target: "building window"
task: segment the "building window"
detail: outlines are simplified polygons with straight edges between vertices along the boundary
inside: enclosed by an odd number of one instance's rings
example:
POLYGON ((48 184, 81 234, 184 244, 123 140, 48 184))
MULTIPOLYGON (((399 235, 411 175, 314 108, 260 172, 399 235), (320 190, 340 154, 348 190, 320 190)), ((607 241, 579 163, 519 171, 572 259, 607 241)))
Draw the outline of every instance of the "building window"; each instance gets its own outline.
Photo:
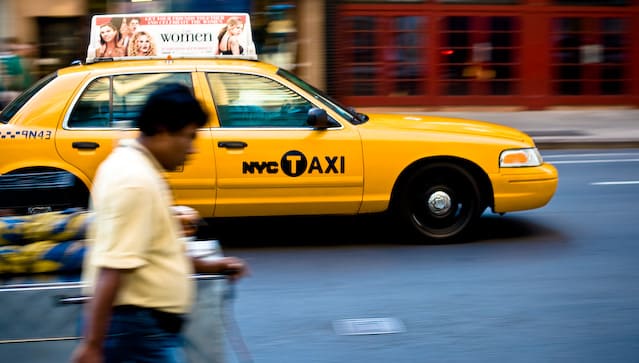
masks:
POLYGON ((376 43, 375 39, 376 21, 375 17, 363 16, 357 16, 346 20, 345 24, 350 24, 351 27, 348 32, 350 33, 350 47, 346 63, 345 64, 346 81, 349 86, 349 94, 356 95, 372 95, 376 94, 375 79, 375 75, 378 74, 381 66, 376 60, 376 43))
POLYGON ((426 82, 424 69, 426 65, 423 49, 425 45, 421 31, 425 25, 426 19, 418 16, 405 16, 395 18, 392 24, 391 31, 392 40, 388 48, 388 57, 392 64, 391 76, 389 82, 392 86, 392 95, 417 95, 425 93, 424 87, 426 82))
POLYGON ((553 93, 560 95, 615 95, 625 93, 628 81, 627 66, 629 55, 628 45, 624 35, 629 33, 629 20, 618 18, 554 18, 553 23, 553 50, 553 93))
POLYGON ((441 27, 442 31, 440 46, 440 66, 441 92, 446 95, 510 95, 518 92, 519 76, 519 64, 520 28, 519 19, 515 17, 498 16, 490 17, 452 16, 443 18, 441 27))
POLYGON ((588 6, 625 6, 630 5, 630 0, 554 0, 553 3, 557 5, 567 5, 588 6))
POLYGON ((492 5, 513 4, 520 4, 523 0, 436 0, 436 2, 447 4, 483 4, 492 5))
POLYGON ((401 96, 420 95, 425 93, 426 73, 426 36, 425 31, 427 19, 422 16, 390 16, 386 17, 372 16, 352 16, 344 19, 342 23, 346 26, 343 53, 344 67, 342 71, 342 88, 347 94, 361 96, 383 95, 388 96, 401 96))

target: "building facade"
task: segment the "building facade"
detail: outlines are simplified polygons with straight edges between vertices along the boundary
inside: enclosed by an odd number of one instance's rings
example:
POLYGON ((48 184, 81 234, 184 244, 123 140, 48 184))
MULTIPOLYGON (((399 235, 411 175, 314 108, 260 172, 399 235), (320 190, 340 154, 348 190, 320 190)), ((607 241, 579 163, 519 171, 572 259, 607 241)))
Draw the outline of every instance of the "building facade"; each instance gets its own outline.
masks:
POLYGON ((429 1, 336 2, 330 6, 334 16, 329 17, 328 45, 331 56, 327 74, 329 91, 350 105, 408 105, 412 106, 511 105, 534 109, 565 105, 624 105, 639 106, 639 68, 633 63, 639 56, 639 3, 635 0, 433 0, 429 1))
POLYGON ((38 70, 41 75, 85 56, 89 19, 93 14, 176 11, 250 11, 256 48, 261 59, 289 69, 345 103, 355 106, 464 106, 507 105, 530 109, 540 109, 558 106, 592 105, 639 106, 639 67, 633 66, 634 60, 639 58, 639 0, 403 0, 375 1, 301 0, 285 1, 263 0, 156 0, 143 2, 127 0, 66 0, 57 2, 6 0, 1 2, 1 35, 38 45, 38 70))

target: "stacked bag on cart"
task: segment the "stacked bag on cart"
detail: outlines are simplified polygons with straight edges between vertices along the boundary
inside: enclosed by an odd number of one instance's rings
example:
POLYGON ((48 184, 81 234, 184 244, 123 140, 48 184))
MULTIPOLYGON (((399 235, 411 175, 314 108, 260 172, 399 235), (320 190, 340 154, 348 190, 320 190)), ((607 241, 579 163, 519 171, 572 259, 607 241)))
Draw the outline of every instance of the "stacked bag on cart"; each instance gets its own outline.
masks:
POLYGON ((72 272, 81 270, 85 249, 86 232, 91 220, 91 214, 84 210, 76 209, 69 209, 64 211, 44 213, 24 216, 14 216, 0 217, 0 274, 18 274, 41 273, 72 272))

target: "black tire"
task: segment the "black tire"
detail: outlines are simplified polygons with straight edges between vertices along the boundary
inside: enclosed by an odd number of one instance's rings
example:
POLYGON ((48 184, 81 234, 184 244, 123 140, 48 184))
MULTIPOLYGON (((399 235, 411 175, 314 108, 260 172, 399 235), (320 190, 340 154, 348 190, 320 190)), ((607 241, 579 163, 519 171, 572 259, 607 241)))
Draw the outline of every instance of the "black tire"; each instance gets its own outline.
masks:
POLYGON ((409 226, 420 236, 434 242, 454 242, 459 241, 475 222, 482 212, 480 192, 477 182, 473 176, 461 166, 452 163, 438 162, 421 167, 407 181, 401 195, 399 213, 400 221, 409 226))

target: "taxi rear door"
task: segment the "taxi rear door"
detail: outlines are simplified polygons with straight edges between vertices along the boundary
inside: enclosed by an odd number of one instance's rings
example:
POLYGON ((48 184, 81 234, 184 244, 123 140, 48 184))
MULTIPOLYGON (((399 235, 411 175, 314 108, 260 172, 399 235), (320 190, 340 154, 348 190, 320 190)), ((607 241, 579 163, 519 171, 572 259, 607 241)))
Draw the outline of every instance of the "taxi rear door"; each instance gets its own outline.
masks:
MULTIPOLYGON (((99 77, 92 79, 74 101, 72 106, 56 134, 56 147, 62 158, 92 179, 101 161, 106 158, 111 151, 117 144, 119 139, 136 137, 138 132, 133 123, 139 111, 150 93, 162 84, 173 82, 179 82, 191 85, 194 89, 196 97, 201 98, 199 87, 195 85, 190 71, 114 75, 99 77)), ((215 197, 215 182, 210 128, 199 129, 195 147, 199 151, 194 154, 184 167, 175 172, 166 173, 174 194, 175 203, 194 207, 204 216, 212 216, 215 197)))

